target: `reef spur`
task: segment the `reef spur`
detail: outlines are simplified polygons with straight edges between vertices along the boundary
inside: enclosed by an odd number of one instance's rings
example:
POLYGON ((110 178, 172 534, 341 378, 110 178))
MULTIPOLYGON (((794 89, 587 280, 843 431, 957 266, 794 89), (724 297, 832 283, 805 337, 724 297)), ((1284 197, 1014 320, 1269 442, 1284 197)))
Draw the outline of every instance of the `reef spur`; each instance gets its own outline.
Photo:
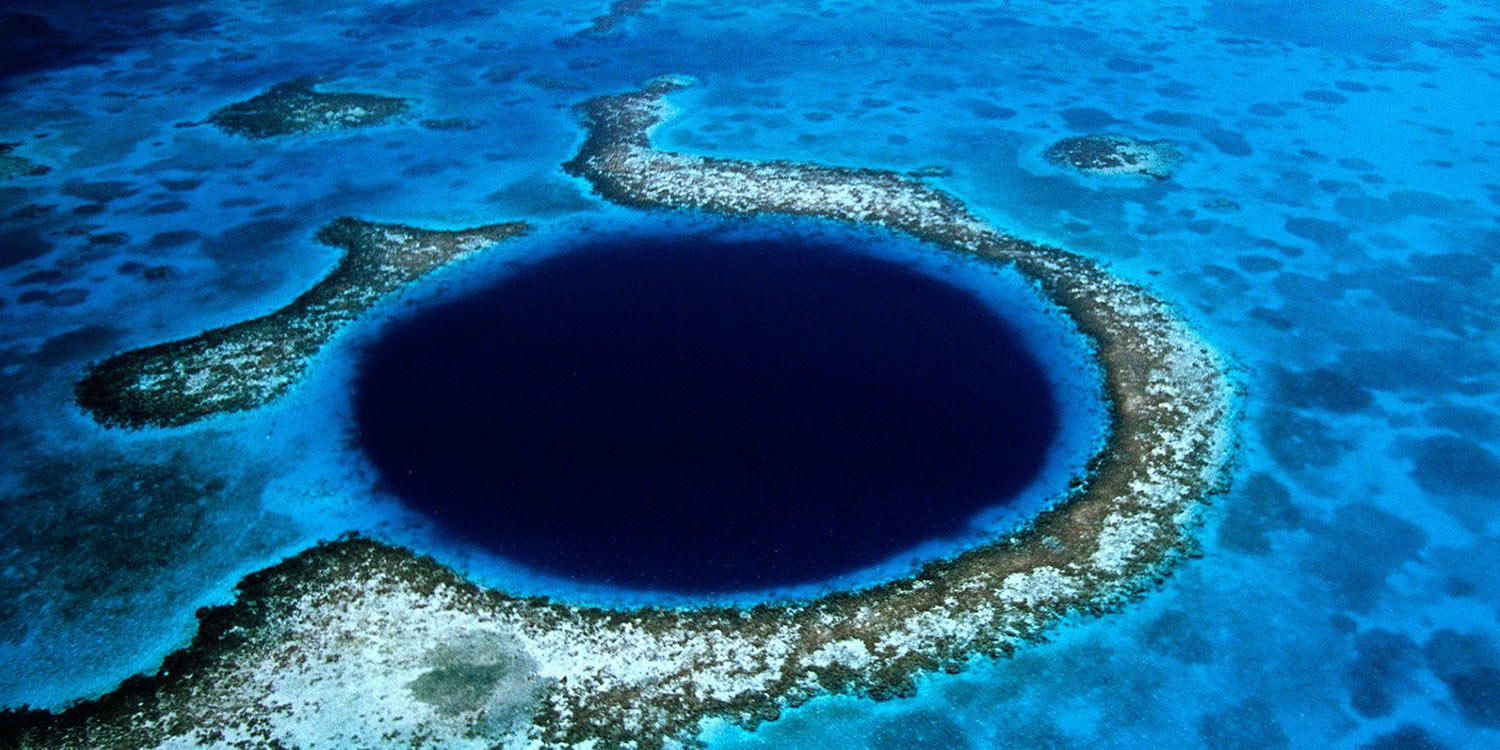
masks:
POLYGON ((202 611, 199 636, 152 676, 133 679, 116 692, 58 714, 16 712, 5 720, 5 739, 23 747, 423 747, 659 747, 671 740, 692 744, 706 719, 752 726, 822 693, 843 692, 886 698, 910 694, 924 672, 958 669, 980 655, 1006 655, 1070 615, 1104 612, 1148 590, 1192 547, 1192 532, 1206 499, 1223 484, 1231 454, 1237 395, 1224 363, 1165 303, 1080 256, 1010 238, 980 222, 954 197, 894 173, 784 162, 758 163, 662 152, 651 147, 648 131, 669 113, 664 97, 689 81, 664 77, 633 93, 597 99, 582 105, 589 138, 567 167, 612 200, 636 206, 694 209, 727 214, 788 213, 881 226, 930 241, 948 250, 1015 266, 1067 312, 1096 348, 1109 398, 1111 429, 1107 444, 1054 507, 1025 528, 886 584, 810 600, 749 607, 601 609, 483 590, 428 558, 359 537, 323 544, 243 581, 235 604, 202 611))
POLYGON ((103 425, 133 427, 182 425, 221 413, 254 409, 282 394, 301 377, 309 359, 339 330, 387 294, 439 268, 528 230, 526 223, 499 224, 458 231, 428 230, 342 218, 323 227, 316 235, 320 241, 345 252, 331 273, 289 304, 269 314, 183 339, 124 352, 93 366, 75 388, 76 401, 103 425))

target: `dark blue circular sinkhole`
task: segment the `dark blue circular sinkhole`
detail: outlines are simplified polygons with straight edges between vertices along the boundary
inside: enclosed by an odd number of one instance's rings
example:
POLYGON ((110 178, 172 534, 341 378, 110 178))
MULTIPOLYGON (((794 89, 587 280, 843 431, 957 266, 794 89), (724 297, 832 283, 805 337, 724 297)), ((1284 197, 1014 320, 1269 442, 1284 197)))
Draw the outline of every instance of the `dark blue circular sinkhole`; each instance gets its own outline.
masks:
POLYGON ((1011 499, 1037 477, 1060 427, 1052 386, 1017 332, 976 296, 896 262, 859 252, 859 237, 730 239, 718 234, 677 234, 589 242, 534 263, 501 280, 392 322, 361 356, 354 399, 358 439, 390 490, 453 536, 535 570, 586 582, 686 593, 732 592, 792 586, 836 577, 889 560, 923 543, 965 536, 976 514, 1011 499))

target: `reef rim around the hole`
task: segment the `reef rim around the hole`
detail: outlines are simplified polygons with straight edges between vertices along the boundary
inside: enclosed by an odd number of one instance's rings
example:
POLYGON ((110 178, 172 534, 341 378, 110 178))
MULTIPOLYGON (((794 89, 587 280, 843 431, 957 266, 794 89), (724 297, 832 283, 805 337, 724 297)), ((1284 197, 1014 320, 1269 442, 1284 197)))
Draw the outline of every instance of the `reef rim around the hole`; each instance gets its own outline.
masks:
POLYGON ((668 739, 690 741, 707 718, 753 726, 817 695, 840 691, 884 699, 912 693, 924 672, 958 669, 975 656, 1007 654, 1070 615, 1106 612, 1149 590, 1193 547, 1193 531, 1207 498, 1223 487, 1232 453, 1238 396, 1225 362, 1170 306, 1085 258, 1002 235, 970 214, 958 199, 897 173, 782 162, 746 162, 657 151, 648 131, 668 115, 665 97, 690 81, 665 77, 636 92, 593 100, 582 107, 589 138, 567 168, 612 201, 638 207, 691 209, 727 214, 785 213, 875 225, 919 237, 959 253, 1011 264, 1063 307, 1096 346, 1110 402, 1111 438, 1063 503, 1037 517, 1027 528, 887 584, 799 603, 738 608, 612 610, 559 604, 480 588, 426 557, 359 537, 323 544, 242 581, 237 603, 204 611, 198 638, 153 677, 132 679, 115 692, 57 715, 19 712, 0 722, 0 735, 31 747, 234 745, 342 743, 420 747, 544 746, 659 747, 668 739), (488 675, 485 687, 435 699, 431 691, 455 674, 488 675))

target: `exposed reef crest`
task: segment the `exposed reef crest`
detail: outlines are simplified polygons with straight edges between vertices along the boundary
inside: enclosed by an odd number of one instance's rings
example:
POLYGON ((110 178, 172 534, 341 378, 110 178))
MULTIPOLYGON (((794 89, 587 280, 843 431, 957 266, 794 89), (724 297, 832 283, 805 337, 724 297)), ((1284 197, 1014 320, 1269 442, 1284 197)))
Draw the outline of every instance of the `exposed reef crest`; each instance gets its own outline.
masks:
POLYGON ((1168 179, 1182 157, 1176 146, 1166 140, 1144 140, 1125 135, 1109 134, 1097 134, 1062 139, 1049 147, 1043 155, 1050 163, 1071 167, 1085 173, 1101 175, 1142 175, 1158 179, 1168 179))
POLYGON ((1070 615, 1108 611, 1152 587, 1192 545, 1192 531, 1205 500, 1222 485, 1234 442, 1235 389, 1219 356, 1164 303, 1081 256, 1007 237, 976 219, 957 198, 895 173, 786 162, 752 162, 664 152, 651 147, 648 132, 669 113, 664 97, 690 82, 665 77, 636 92, 592 100, 581 107, 589 138, 567 167, 613 201, 638 207, 692 209, 735 215, 783 213, 869 224, 912 235, 957 253, 1013 266, 1062 307, 1094 345, 1108 391, 1110 440, 1057 505, 1023 529, 889 583, 811 600, 735 608, 613 610, 520 598, 476 586, 424 556, 359 538, 323 544, 244 580, 236 604, 205 611, 195 644, 169 658, 162 671, 60 715, 16 714, 0 726, 23 747, 91 747, 113 743, 135 747, 235 746, 570 747, 659 747, 668 739, 691 741, 706 718, 717 718, 752 726, 822 693, 839 692, 887 698, 910 694, 924 672, 958 669, 978 655, 1005 655, 1070 615), (432 696, 433 650, 478 638, 503 641, 506 695, 432 696), (498 704, 531 720, 490 725, 486 706, 498 704))
POLYGON ((320 229, 317 236, 321 242, 344 250, 344 255, 328 275, 289 304, 269 314, 187 338, 121 353, 93 366, 75 388, 76 401, 103 425, 128 427, 179 426, 217 414, 256 408, 279 396, 300 379, 308 360, 338 331, 387 294, 443 266, 528 230, 524 223, 499 224, 458 231, 425 230, 394 224, 376 224, 342 217, 320 229))
POLYGON ((312 77, 302 77, 273 85, 270 89, 247 100, 231 104, 214 111, 208 116, 208 121, 226 132, 256 139, 312 133, 329 132, 380 124, 410 111, 411 103, 403 98, 353 92, 324 92, 313 90, 319 79, 312 77))

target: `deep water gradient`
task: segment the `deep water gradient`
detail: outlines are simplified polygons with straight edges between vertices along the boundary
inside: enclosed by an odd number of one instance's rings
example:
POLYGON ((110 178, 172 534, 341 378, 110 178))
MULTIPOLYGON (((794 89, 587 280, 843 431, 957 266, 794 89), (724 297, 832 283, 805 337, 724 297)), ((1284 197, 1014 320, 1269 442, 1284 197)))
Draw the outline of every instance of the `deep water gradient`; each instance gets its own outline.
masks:
POLYGON ((962 535, 976 513, 1014 496, 1036 476, 1060 427, 1054 396, 1042 368, 1012 329, 978 298, 910 268, 819 239, 730 240, 709 235, 671 235, 580 246, 521 269, 506 279, 392 323, 363 355, 354 396, 359 439, 391 490, 450 534, 540 572, 613 585, 690 593, 746 591, 820 581, 878 563, 926 541, 962 535))

